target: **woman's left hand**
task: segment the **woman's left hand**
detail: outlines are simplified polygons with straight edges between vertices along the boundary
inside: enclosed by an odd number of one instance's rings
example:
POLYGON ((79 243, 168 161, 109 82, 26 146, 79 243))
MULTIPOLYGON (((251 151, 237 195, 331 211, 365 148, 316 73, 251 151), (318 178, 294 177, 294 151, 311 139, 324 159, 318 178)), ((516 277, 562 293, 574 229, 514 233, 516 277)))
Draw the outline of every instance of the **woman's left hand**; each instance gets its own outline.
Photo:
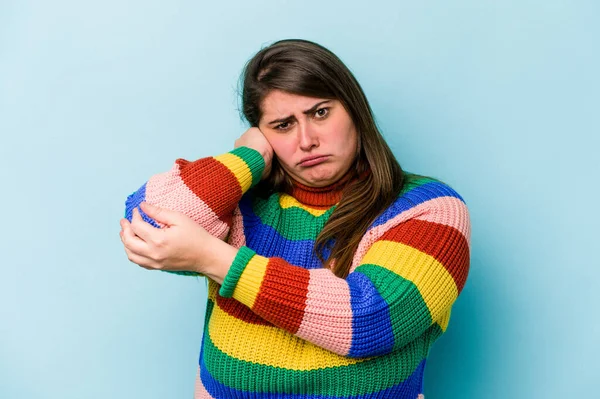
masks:
POLYGON ((131 223, 126 219, 120 220, 121 230, 120 235, 129 260, 147 269, 152 269, 168 271, 194 271, 200 273, 205 273, 204 266, 206 259, 210 257, 210 248, 214 247, 215 241, 223 242, 209 233, 204 228, 182 213, 160 208, 144 202, 140 205, 145 214, 166 226, 162 228, 156 228, 142 219, 138 209, 134 209, 131 223))

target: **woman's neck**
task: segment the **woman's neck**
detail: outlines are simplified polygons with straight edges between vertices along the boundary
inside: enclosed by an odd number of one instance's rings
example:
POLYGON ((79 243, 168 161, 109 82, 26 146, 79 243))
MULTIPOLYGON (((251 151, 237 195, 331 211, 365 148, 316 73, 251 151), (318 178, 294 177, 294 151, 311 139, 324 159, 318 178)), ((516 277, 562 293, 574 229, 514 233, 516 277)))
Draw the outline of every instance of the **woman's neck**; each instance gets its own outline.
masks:
POLYGON ((337 181, 329 185, 322 187, 313 187, 307 186, 292 179, 292 187, 290 195, 300 202, 306 205, 317 208, 328 208, 338 203, 341 199, 344 188, 353 180, 354 174, 352 171, 348 171, 344 176, 337 181))

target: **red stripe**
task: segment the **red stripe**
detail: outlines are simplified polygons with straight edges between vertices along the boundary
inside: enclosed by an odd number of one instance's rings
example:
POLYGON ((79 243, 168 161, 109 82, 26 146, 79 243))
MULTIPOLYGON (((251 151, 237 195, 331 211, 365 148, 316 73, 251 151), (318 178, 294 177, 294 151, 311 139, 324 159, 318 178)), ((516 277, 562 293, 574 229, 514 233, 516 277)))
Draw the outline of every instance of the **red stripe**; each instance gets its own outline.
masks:
POLYGON ((463 234, 455 228, 445 225, 437 223, 413 219, 402 223, 387 231, 380 239, 397 242, 410 246, 433 257, 441 263, 447 270, 453 278, 460 294, 465 284, 469 269, 470 257, 469 245, 463 234))
POLYGON ((232 221, 232 213, 242 196, 242 189, 236 177, 225 165, 211 157, 210 157, 191 162, 181 158, 176 161, 180 168, 180 175, 185 185, 189 187, 193 193, 203 201, 226 223, 231 227, 232 221), (211 176, 211 179, 206 179, 206 176, 211 176))
POLYGON ((262 318, 255 313, 245 305, 241 303, 235 299, 231 298, 225 298, 220 296, 217 291, 216 298, 216 304, 218 307, 229 315, 248 323, 259 325, 272 326, 272 324, 262 318))
POLYGON ((295 334, 298 330, 302 321, 306 305, 306 301, 310 276, 309 270, 294 266, 289 264, 284 260, 280 258, 270 258, 260 289, 252 309, 256 313, 277 326, 295 334), (285 291, 282 291, 282 287, 285 287, 285 291))

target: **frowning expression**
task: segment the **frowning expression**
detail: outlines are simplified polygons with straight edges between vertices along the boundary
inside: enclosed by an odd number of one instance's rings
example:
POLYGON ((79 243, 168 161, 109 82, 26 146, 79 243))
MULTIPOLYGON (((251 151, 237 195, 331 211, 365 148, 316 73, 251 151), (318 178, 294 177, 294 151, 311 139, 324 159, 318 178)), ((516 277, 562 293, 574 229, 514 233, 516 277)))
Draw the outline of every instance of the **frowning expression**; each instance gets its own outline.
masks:
POLYGON ((294 180, 311 187, 321 187, 337 182, 349 169, 357 156, 358 137, 355 127, 348 113, 339 100, 301 96, 274 89, 264 98, 261 108, 262 116, 258 126, 271 145, 282 167, 294 180))

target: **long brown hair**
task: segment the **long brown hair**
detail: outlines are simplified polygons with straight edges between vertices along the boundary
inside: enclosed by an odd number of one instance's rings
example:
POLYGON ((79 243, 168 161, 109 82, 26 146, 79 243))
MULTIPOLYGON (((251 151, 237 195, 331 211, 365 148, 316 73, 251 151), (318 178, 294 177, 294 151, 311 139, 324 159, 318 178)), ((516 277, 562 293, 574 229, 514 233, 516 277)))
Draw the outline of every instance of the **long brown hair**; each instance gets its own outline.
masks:
MULTIPOLYGON (((242 113, 252 127, 258 127, 262 115, 261 108, 262 101, 271 90, 279 90, 298 95, 339 100, 351 117, 358 134, 358 155, 351 170, 353 181, 345 187, 340 201, 317 238, 314 250, 326 267, 331 267, 333 262, 333 272, 340 277, 346 277, 351 267, 354 254, 369 225, 396 199, 403 185, 404 174, 398 162, 376 126, 371 108, 361 87, 351 72, 337 56, 321 45, 302 39, 289 39, 276 42, 261 50, 248 61, 241 76, 242 92, 242 113), (326 251, 330 255, 325 259, 326 251)), ((260 183, 258 190, 264 192, 290 192, 292 182, 274 156, 271 175, 260 183)))

